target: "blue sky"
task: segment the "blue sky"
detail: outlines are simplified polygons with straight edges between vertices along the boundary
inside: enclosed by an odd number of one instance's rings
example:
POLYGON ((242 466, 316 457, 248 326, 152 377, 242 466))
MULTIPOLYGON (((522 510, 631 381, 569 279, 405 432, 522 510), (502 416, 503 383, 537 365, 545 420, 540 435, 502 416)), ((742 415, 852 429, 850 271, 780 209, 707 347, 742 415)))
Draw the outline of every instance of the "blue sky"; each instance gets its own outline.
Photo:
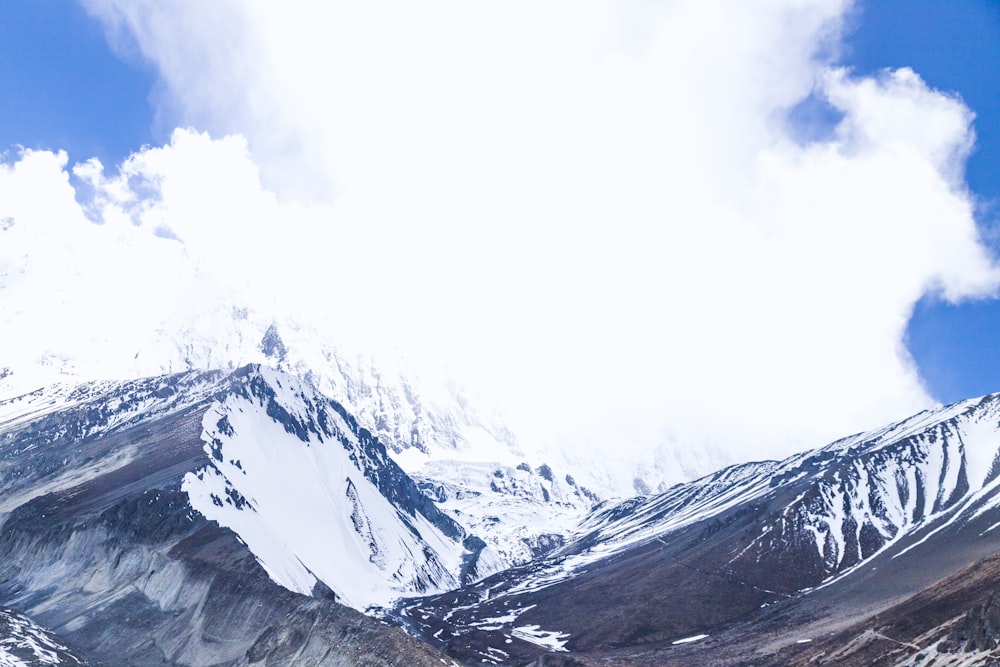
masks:
MULTIPOLYGON (((873 367, 866 395, 855 397, 857 416, 832 425, 816 439, 902 415, 889 409, 871 417, 861 409, 885 393, 879 382, 899 388, 896 406, 919 404, 896 368, 875 368, 891 351, 913 289, 905 280, 869 300, 866 287, 882 277, 869 266, 860 285, 827 268, 824 242, 840 242, 839 230, 864 240, 867 229, 827 220, 790 239, 790 253, 761 270, 737 244, 717 243, 721 235, 747 229, 721 214, 702 227, 681 222, 719 214, 710 204, 718 195, 746 204, 737 184, 742 150, 774 149, 747 99, 766 84, 759 109, 805 82, 807 51, 790 53, 761 74, 745 63, 739 31, 746 22, 759 32, 746 42, 765 53, 778 38, 792 50, 819 28, 789 30, 780 8, 760 20, 748 9, 718 32, 727 50, 716 67, 710 39, 719 15, 697 3, 677 3, 694 26, 646 28, 659 5, 633 5, 648 14, 619 17, 621 24, 576 15, 579 39, 549 44, 563 22, 562 7, 525 16, 491 12, 488 2, 461 18, 475 40, 455 33, 433 3, 419 12, 402 2, 398 21, 335 2, 328 23, 301 21, 316 9, 302 2, 296 18, 262 5, 240 17, 220 16, 207 5, 185 5, 177 18, 158 4, 95 0, 105 23, 65 0, 4 3, 0 12, 0 148, 64 149, 72 164, 96 156, 109 168, 144 145, 170 145, 173 124, 244 134, 267 186, 268 169, 295 182, 326 169, 354 184, 363 204, 327 217, 356 215, 368 228, 339 228, 356 247, 377 247, 381 265, 394 267, 369 294, 356 289, 360 319, 438 323, 413 329, 449 352, 464 345, 481 358, 482 339, 508 355, 484 370, 523 383, 517 364, 562 380, 566 414, 581 413, 575 388, 599 385, 586 399, 596 411, 618 401, 638 415, 660 410, 662 422, 649 426, 654 440, 687 418, 694 438, 729 392, 759 395, 732 418, 743 438, 746 420, 759 420, 761 441, 785 436, 767 428, 798 410, 803 424, 830 410, 804 404, 827 384, 838 387, 827 396, 841 406, 873 367), (136 8, 156 66, 110 49, 102 26, 136 8), (824 334, 855 314, 879 329, 877 345, 857 338, 830 353, 839 340, 856 335, 849 327, 824 334), (572 78, 623 44, 626 56, 597 76, 572 78), (693 60, 683 72, 653 47, 678 43, 693 60), (649 88, 666 77, 693 92, 682 96, 649 88), (672 177, 688 184, 668 200, 660 196, 659 184, 672 177), (647 232, 664 218, 684 227, 649 238, 647 232), (395 286, 413 281, 412 292, 439 298, 418 300, 395 286), (523 52, 504 43, 504 30, 522 39, 523 52), (244 40, 240 26, 255 26, 259 33, 244 40), (606 344, 610 354, 598 359, 591 350, 606 344), (453 57, 451 46, 469 51, 468 59, 453 57), (156 67, 175 68, 160 81, 156 67), (609 132, 590 130, 607 119, 609 132), (370 68, 357 77, 354 62, 370 68), (692 135, 684 125, 703 121, 692 135), (481 226, 466 225, 471 211, 481 226)), ((979 199, 979 227, 994 253, 1000 252, 1000 72, 1000 5, 983 0, 863 3, 854 15, 842 62, 860 76, 910 66, 933 88, 957 93, 976 114, 977 148, 968 162, 967 180, 979 199)), ((1000 353, 992 335, 1000 323, 1000 305, 992 300, 950 306, 931 295, 918 302, 905 339, 932 396, 945 402, 1000 389, 1000 353)), ((246 167, 235 143, 206 145, 193 137, 136 167, 137 173, 179 165, 183 173, 225 154, 237 168, 246 167)), ((226 207, 243 197, 241 182, 211 202, 220 224, 212 231, 171 219, 178 236, 227 253, 237 215, 226 207)), ((802 182, 794 170, 773 172, 779 213, 799 206, 798 187, 822 187, 833 168, 850 175, 866 168, 862 159, 847 165, 822 164, 802 182)), ((929 99, 913 82, 880 92, 887 102, 919 105, 929 99)), ((739 211, 755 226, 749 240, 768 253, 772 229, 749 208, 739 211)), ((851 176, 857 207, 882 195, 851 176)), ((893 220, 873 239, 882 253, 900 233, 893 220)), ((849 104, 860 104, 853 86, 827 82, 849 104)), ((879 185, 904 188, 920 176, 914 171, 879 185)), ((344 266, 347 277, 367 269, 361 253, 344 266)), ((804 109, 799 120, 829 122, 820 108, 804 109)), ((546 405, 545 381, 537 381, 533 405, 546 405)), ((841 204, 820 191, 821 214, 841 204)), ((934 276, 933 262, 920 254, 917 269, 934 276)), ((915 212, 893 193, 894 211, 915 212)), ((938 233, 922 222, 925 240, 938 233)), ((200 206, 204 192, 183 203, 200 206)), ((614 431, 628 416, 609 421, 614 431)))
MULTIPOLYGON (((977 148, 967 163, 967 178, 970 188, 981 198, 982 208, 978 214, 979 227, 995 253, 1000 254, 1000 75, 1000 4, 994 0, 920 0, 881 0, 867 3, 858 19, 858 28, 849 41, 848 62, 860 72, 870 72, 880 68, 910 66, 935 88, 957 92, 976 113, 977 148)), ((995 299, 952 305, 927 296, 917 306, 908 331, 909 347, 930 390, 940 400, 947 402, 1000 390, 1000 305, 995 299)))
POLYGON ((0 99, 0 147, 7 149, 14 145, 68 151, 72 160, 82 160, 95 156, 107 164, 115 164, 141 146, 152 142, 152 110, 148 101, 154 82, 153 71, 142 68, 139 58, 126 62, 111 52, 104 38, 103 28, 76 3, 63 0, 34 0, 30 2, 5 2, 0 9, 0 77, 5 89, 0 99))

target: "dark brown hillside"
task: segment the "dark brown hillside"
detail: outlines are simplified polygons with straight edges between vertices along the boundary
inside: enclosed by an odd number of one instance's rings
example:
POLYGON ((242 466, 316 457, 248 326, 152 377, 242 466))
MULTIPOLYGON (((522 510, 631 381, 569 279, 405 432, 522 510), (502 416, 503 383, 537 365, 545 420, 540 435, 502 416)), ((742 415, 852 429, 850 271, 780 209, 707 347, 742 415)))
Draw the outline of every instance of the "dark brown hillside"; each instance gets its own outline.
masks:
POLYGON ((778 654, 775 664, 798 665, 888 666, 895 665, 917 656, 916 664, 925 665, 951 664, 984 665, 1000 664, 1000 554, 984 559, 924 590, 904 602, 823 640, 778 654))

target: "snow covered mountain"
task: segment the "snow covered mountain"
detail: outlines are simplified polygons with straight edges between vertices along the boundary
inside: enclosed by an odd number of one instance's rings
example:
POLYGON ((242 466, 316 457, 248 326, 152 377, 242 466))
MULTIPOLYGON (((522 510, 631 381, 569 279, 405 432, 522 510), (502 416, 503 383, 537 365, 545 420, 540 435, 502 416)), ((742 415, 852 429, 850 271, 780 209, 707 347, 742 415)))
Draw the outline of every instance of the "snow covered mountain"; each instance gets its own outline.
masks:
MULTIPOLYGON (((736 465, 658 493, 604 503, 573 475, 545 464, 428 460, 413 477, 392 460, 389 450, 342 405, 315 388, 315 376, 251 364, 231 371, 191 371, 139 380, 59 384, 0 401, 0 602, 14 614, 0 645, 71 660, 118 664, 321 664, 333 654, 349 664, 441 664, 443 650, 458 664, 778 665, 815 658, 796 642, 822 637, 875 637, 879 615, 903 620, 908 595, 971 614, 967 630, 944 612, 924 610, 928 635, 906 635, 916 651, 983 652, 993 603, 946 578, 982 562, 1000 550, 1000 394, 964 401, 788 458, 736 465), (359 612, 401 625, 424 644, 359 612)), ((285 363, 289 354, 283 338, 269 326, 262 338, 261 353, 285 363)), ((851 649, 857 665, 872 652, 851 649)))
MULTIPOLYGON (((390 458, 385 448, 342 407, 297 378, 265 367, 249 366, 231 372, 192 372, 143 380, 51 387, 0 403, 0 600, 49 628, 88 658, 138 664, 250 664, 252 655, 285 657, 274 664, 315 664, 324 654, 363 655, 359 646, 344 646, 345 627, 374 641, 384 627, 348 610, 386 604, 401 595, 447 590, 495 571, 501 564, 482 541, 469 534, 437 507, 390 458), (322 616, 325 628, 310 631, 322 616)), ((432 653, 395 634, 380 641, 395 661, 437 662, 432 653)))
MULTIPOLYGON (((587 470, 566 469, 558 480, 527 480, 497 487, 492 471, 503 469, 508 479, 525 475, 518 465, 540 470, 546 463, 539 452, 525 456, 516 439, 499 415, 490 414, 458 385, 444 380, 428 381, 410 371, 403 360, 389 353, 378 360, 366 353, 347 354, 329 342, 329 337, 314 329, 294 323, 279 325, 246 307, 205 308, 188 326, 161 326, 155 338, 125 351, 114 349, 107 355, 50 355, 0 369, 0 399, 56 382, 73 383, 92 378, 133 378, 180 371, 218 369, 229 372, 239 364, 251 362, 297 376, 320 393, 336 401, 389 450, 393 458, 409 475, 450 490, 454 518, 473 533, 490 524, 492 543, 507 565, 520 563, 539 553, 537 545, 522 542, 522 538, 555 546, 597 500, 597 492, 562 490, 566 476, 587 478, 587 470), (455 494, 482 499, 462 510, 455 494), (524 516, 536 516, 533 527, 521 529, 519 519, 524 516), (494 497, 495 502, 483 503, 486 496, 494 497), (497 518, 505 525, 496 527, 497 518)), ((610 490, 604 486, 599 492, 604 498, 610 490)))
POLYGON ((491 461, 518 461, 519 447, 504 421, 442 373, 431 376, 414 368, 391 344, 376 344, 350 324, 350 313, 338 313, 332 302, 310 303, 304 312, 287 305, 291 295, 266 294, 232 282, 231 277, 175 240, 159 237, 130 223, 95 225, 80 217, 71 196, 43 216, 32 210, 0 210, 0 399, 9 398, 59 382, 76 383, 99 380, 125 380, 193 370, 232 370, 253 362, 302 376, 352 413, 361 424, 395 453, 411 450, 420 461, 443 450, 451 458, 491 461), (107 247, 117 253, 118 262, 110 266, 105 257, 78 251, 82 247, 107 247), (307 320, 306 315, 317 312, 334 314, 307 320))
MULTIPOLYGON (((623 497, 714 470, 733 461, 715 453, 670 445, 666 455, 639 462, 628 457, 614 465, 587 457, 578 443, 535 432, 488 402, 426 354, 398 348, 412 337, 404 320, 389 333, 374 336, 347 304, 346 286, 308 283, 280 291, 263 278, 274 267, 263 266, 257 283, 233 285, 234 276, 180 242, 124 220, 98 226, 82 217, 68 185, 63 199, 42 212, 0 204, 0 401, 53 384, 129 379, 196 370, 231 370, 253 362, 300 376, 341 405, 386 446, 406 472, 417 473, 423 465, 447 459, 514 467, 525 461, 535 469, 546 463, 572 477, 602 498, 623 497), (83 247, 107 248, 109 255, 81 253, 83 247)), ((240 259, 242 269, 270 261, 264 253, 240 259)), ((37 154, 22 167, 42 168, 37 154)), ((337 261, 335 247, 328 261, 337 261)))
MULTIPOLYGON (((106 348, 81 341, 63 340, 19 358, 8 357, 0 370, 0 398, 11 397, 52 383, 145 377, 193 370, 231 370, 251 362, 302 376, 320 391, 343 405, 371 432, 396 454, 412 449, 416 464, 436 455, 471 460, 512 460, 520 453, 514 436, 497 415, 488 414, 455 383, 440 378, 428 379, 420 376, 392 352, 377 355, 331 342, 335 337, 289 319, 280 324, 247 306, 221 307, 212 302, 172 322, 162 321, 154 331, 106 348)), ((24 328, 15 322, 10 322, 8 332, 24 328)))
MULTIPOLYGON (((624 664, 659 664, 687 638, 709 636, 750 617, 777 620, 784 633, 772 650, 790 642, 789 631, 801 618, 816 617, 820 603, 854 621, 1000 549, 1000 394, 921 413, 880 430, 859 434, 785 460, 742 464, 657 494, 599 506, 581 524, 573 536, 546 557, 442 596, 405 602, 397 609, 402 621, 420 633, 444 642, 454 657, 505 664, 537 655, 540 649, 570 651, 576 659, 641 648, 650 652, 645 661, 622 660, 624 664)), ((714 651, 708 663, 694 657, 677 664, 747 664, 714 651)), ((730 648, 750 639, 746 633, 731 636, 730 648)))
POLYGON ((293 591, 309 595, 319 586, 329 587, 340 602, 361 610, 373 605, 385 605, 400 596, 415 591, 450 589, 500 569, 498 559, 420 493, 413 481, 388 457, 386 450, 337 403, 324 399, 302 381, 263 366, 236 372, 246 376, 226 397, 217 397, 203 417, 203 439, 212 458, 207 466, 186 474, 182 486, 194 510, 232 530, 245 542, 274 581, 293 591))
MULTIPOLYGON (((58 321, 33 323, 25 318, 41 277, 55 270, 61 277, 53 282, 71 290, 74 282, 72 254, 63 239, 52 238, 52 252, 66 261, 39 264, 41 259, 14 252, 15 244, 0 248, 0 270, 6 260, 11 270, 0 276, 0 342, 8 352, 0 363, 0 400, 59 383, 118 380, 197 370, 231 371, 249 362, 297 376, 321 393, 337 402, 388 449, 396 463, 413 476, 454 490, 469 484, 463 496, 496 496, 492 509, 479 501, 452 517, 473 533, 491 521, 491 543, 507 565, 519 563, 539 553, 539 545, 556 546, 594 501, 555 490, 547 501, 535 482, 537 503, 528 503, 522 487, 512 493, 492 491, 488 477, 467 474, 470 469, 511 470, 524 463, 536 470, 547 462, 537 442, 524 449, 502 416, 447 376, 420 374, 394 349, 380 349, 378 353, 335 328, 321 330, 285 315, 276 319, 271 313, 282 309, 252 306, 205 273, 195 260, 182 252, 170 258, 177 264, 179 296, 172 308, 98 336, 83 336, 58 321), (538 517, 533 527, 523 530, 517 520, 528 515, 538 517), (199 280, 185 288, 190 273, 200 275, 199 280), (46 332, 40 336, 19 335, 35 329, 46 332)), ((589 468, 564 467, 557 487, 568 473, 593 494, 608 497, 614 491, 607 483, 597 488, 587 479, 589 468)), ((7 241, 32 244, 31 230, 18 223, 3 231, 7 241)), ((85 300, 91 297, 70 292, 67 301, 85 300)), ((82 230, 72 227, 67 232, 70 239, 82 230)), ((132 243, 149 242, 141 236, 128 240, 132 243)))
POLYGON ((545 555, 564 544, 570 533, 598 501, 597 496, 575 480, 572 475, 557 475, 546 463, 534 468, 523 462, 514 467, 493 464, 452 461, 434 461, 421 468, 415 476, 421 489, 443 510, 469 531, 482 537, 507 566, 519 565, 545 555))

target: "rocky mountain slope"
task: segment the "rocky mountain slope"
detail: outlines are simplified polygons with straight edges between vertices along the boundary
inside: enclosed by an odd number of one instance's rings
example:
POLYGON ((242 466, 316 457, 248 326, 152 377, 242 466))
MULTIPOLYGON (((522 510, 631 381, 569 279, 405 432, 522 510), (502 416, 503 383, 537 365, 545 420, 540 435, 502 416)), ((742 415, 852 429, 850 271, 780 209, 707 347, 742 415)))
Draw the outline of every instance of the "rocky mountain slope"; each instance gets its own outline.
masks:
POLYGON ((745 462, 656 494, 603 503, 571 474, 543 465, 434 460, 414 479, 394 462, 387 448, 342 405, 322 394, 310 379, 253 364, 233 371, 195 371, 131 381, 56 385, 0 402, 0 603, 4 609, 0 659, 42 664, 262 664, 731 665, 857 664, 924 665, 991 665, 1000 642, 1000 569, 1000 394, 971 399, 779 461, 745 462))
POLYGON ((489 572, 485 546, 439 510, 389 458, 385 448, 336 403, 317 394, 300 380, 265 368, 247 367, 230 374, 193 372, 138 381, 51 388, 0 403, 0 601, 26 615, 91 664, 442 664, 432 649, 351 609, 382 603, 406 592, 445 590, 489 572))
POLYGON ((849 626, 1000 549, 1000 465, 1000 396, 994 395, 923 413, 879 430, 854 436, 780 462, 751 463, 730 468, 663 493, 596 508, 567 543, 546 557, 442 596, 407 601, 397 608, 399 619, 461 660, 513 664, 545 654, 566 652, 576 660, 598 657, 626 664, 663 664, 669 654, 681 664, 776 664, 767 655, 797 641, 814 637, 816 627, 849 626))

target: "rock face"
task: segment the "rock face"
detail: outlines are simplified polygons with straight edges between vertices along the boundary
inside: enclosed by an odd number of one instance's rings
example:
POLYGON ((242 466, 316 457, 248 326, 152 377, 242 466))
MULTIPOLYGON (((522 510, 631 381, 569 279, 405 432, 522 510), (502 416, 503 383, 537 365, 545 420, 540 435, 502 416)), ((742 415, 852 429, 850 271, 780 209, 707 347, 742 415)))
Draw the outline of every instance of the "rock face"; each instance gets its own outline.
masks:
POLYGON ((77 656, 92 664, 248 665, 252 664, 441 665, 434 650, 344 605, 363 607, 404 592, 448 589, 474 576, 482 545, 435 507, 390 459, 382 446, 339 405, 310 391, 307 384, 269 369, 247 367, 230 374, 195 372, 140 381, 53 388, 0 403, 0 601, 49 629, 77 656), (311 560, 317 545, 328 545, 334 537, 357 548, 339 548, 333 558, 339 569, 325 569, 311 560), (293 532, 304 542, 287 543, 293 532), (406 550, 406 568, 396 550, 406 550), (294 512, 279 503, 285 496, 294 512))
POLYGON ((947 645, 941 648, 946 652, 960 652, 971 653, 996 651, 1000 645, 1000 602, 995 595, 991 594, 984 600, 972 606, 961 625, 949 635, 947 645))

